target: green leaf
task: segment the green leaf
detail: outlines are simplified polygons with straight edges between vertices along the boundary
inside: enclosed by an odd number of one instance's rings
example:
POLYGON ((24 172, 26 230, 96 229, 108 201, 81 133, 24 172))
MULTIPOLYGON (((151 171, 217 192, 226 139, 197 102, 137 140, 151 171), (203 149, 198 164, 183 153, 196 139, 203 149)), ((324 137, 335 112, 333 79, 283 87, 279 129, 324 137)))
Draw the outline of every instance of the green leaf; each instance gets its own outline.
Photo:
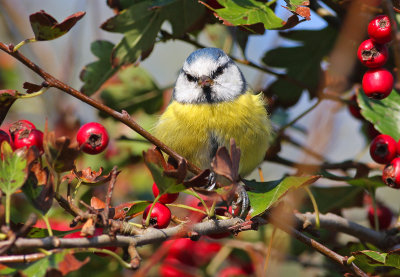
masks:
POLYGON ((236 26, 249 25, 260 23, 262 23, 265 29, 276 29, 282 27, 284 23, 282 19, 275 15, 274 11, 270 8, 268 4, 253 0, 218 0, 218 3, 222 5, 225 8, 217 9, 212 9, 218 16, 227 25, 232 25, 236 26))
POLYGON ((382 252, 368 250, 353 252, 352 255, 356 257, 356 261, 360 262, 360 263, 369 265, 370 266, 384 266, 393 267, 399 269, 400 269, 400 251, 398 248, 397 250, 391 251, 387 253, 380 253, 382 252))
POLYGON ((111 85, 101 92, 101 98, 106 105, 118 111, 125 110, 130 114, 142 108, 146 113, 151 114, 157 112, 161 108, 163 101, 162 92, 155 83, 151 75, 143 68, 131 66, 117 73, 120 83, 111 85))
POLYGON ((382 100, 376 100, 370 99, 366 96, 364 92, 360 91, 357 98, 363 117, 374 125, 375 129, 379 131, 380 133, 389 135, 393 137, 396 141, 400 139, 400 126, 398 120, 400 116, 400 95, 394 89, 390 95, 386 98, 382 100))
POLYGON ((165 176, 164 176, 163 172, 163 168, 158 165, 155 163, 150 162, 146 161, 146 165, 150 171, 153 177, 153 179, 157 186, 159 190, 159 194, 161 195, 167 193, 175 193, 180 192, 186 190, 186 187, 182 184, 176 184, 176 179, 165 176))
MULTIPOLYGON (((29 232, 26 236, 28 238, 42 238, 49 237, 48 229, 34 227, 32 228, 31 228, 29 232)), ((65 235, 77 232, 77 230, 61 231, 56 230, 52 230, 54 236, 61 237, 65 236, 65 235)))
POLYGON ((22 273, 30 277, 40 277, 45 276, 47 270, 53 268, 57 268, 59 263, 60 263, 64 260, 64 256, 65 256, 68 250, 64 250, 64 251, 54 254, 51 255, 37 261, 28 266, 26 269, 22 270, 22 273))
POLYGON ((379 176, 375 176, 366 178, 359 178, 345 181, 348 183, 354 186, 362 187, 363 188, 369 190, 375 189, 379 187, 384 187, 386 186, 382 180, 382 176, 378 175, 379 176))
POLYGON ((144 211, 146 207, 150 204, 152 203, 148 201, 133 201, 134 205, 131 206, 127 212, 126 215, 127 216, 133 215, 140 212, 144 211))
POLYGON ((264 56, 262 60, 266 65, 273 67, 281 68, 285 69, 286 73, 293 81, 289 81, 286 79, 279 78, 268 87, 267 94, 268 96, 278 95, 277 104, 284 107, 288 107, 294 105, 300 97, 304 89, 303 86, 307 87, 311 98, 315 97, 317 93, 322 71, 321 66, 321 62, 330 52, 334 44, 338 30, 328 27, 321 30, 303 30, 280 33, 280 36, 293 41, 299 42, 302 46, 290 47, 281 47, 268 51, 264 56))
POLYGON ((117 32, 125 34, 123 38, 114 49, 112 56, 112 64, 116 67, 136 62, 137 60, 146 58, 154 45, 156 37, 162 25, 165 20, 171 22, 173 35, 178 38, 188 31, 205 12, 205 8, 196 1, 190 0, 158 0, 156 1, 137 1, 122 12, 106 21, 102 26, 104 30, 112 32, 117 32))
POLYGON ((250 204, 252 209, 252 218, 263 213, 282 198, 288 191, 288 190, 298 188, 304 185, 308 185, 318 180, 321 176, 304 176, 306 177, 289 176, 279 180, 266 182, 261 182, 242 180, 249 189, 248 194, 250 200, 250 204))
POLYGON ((101 86, 105 82, 112 76, 117 72, 117 68, 113 68, 111 64, 111 55, 114 44, 110 42, 103 40, 100 40, 92 42, 91 47, 91 51, 98 59, 98 60, 87 65, 83 68, 80 74, 80 78, 84 83, 81 89, 82 92, 89 96, 96 92, 101 86))
POLYGON ((5 159, 0 161, 0 189, 6 194, 11 195, 23 185, 27 177, 27 173, 26 168, 27 163, 25 155, 26 152, 19 151, 13 152, 11 147, 8 143, 4 142, 1 145, 1 152, 5 159))
MULTIPOLYGON (((314 186, 310 188, 317 202, 319 211, 322 213, 326 213, 338 209, 349 207, 353 207, 362 205, 362 201, 364 193, 364 189, 360 187, 348 186, 321 187, 320 187, 314 186)), ((311 202, 305 206, 305 210, 309 211, 312 207, 311 202)))

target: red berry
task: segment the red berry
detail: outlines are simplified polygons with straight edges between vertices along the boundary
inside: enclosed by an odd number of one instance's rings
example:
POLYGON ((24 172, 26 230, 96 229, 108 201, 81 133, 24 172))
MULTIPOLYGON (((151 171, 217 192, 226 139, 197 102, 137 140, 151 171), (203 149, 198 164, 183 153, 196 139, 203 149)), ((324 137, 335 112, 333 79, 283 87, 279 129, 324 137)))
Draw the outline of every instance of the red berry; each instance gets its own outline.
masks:
POLYGON ((36 126, 31 122, 27 120, 19 120, 10 125, 9 129, 10 135, 13 140, 17 133, 26 129, 30 130, 32 129, 36 129, 36 126))
POLYGON ((383 99, 387 97, 391 93, 393 86, 393 82, 394 82, 392 74, 387 70, 383 68, 377 69, 371 69, 366 72, 363 77, 362 83, 362 87, 367 97, 375 99, 383 99))
POLYGON ((97 154, 102 152, 107 146, 109 142, 109 138, 108 133, 104 126, 96 122, 91 122, 81 126, 77 134, 77 140, 83 152, 90 154, 97 154))
POLYGON ((361 43, 359 47, 357 52, 357 56, 361 63, 366 66, 370 68, 375 68, 382 67, 386 62, 388 58, 388 50, 386 46, 375 43, 370 39, 368 39, 361 43))
MULTIPOLYGON (((166 228, 169 224, 171 219, 171 213, 168 207, 167 207, 163 204, 157 202, 154 206, 151 213, 150 218, 150 225, 155 228, 160 229, 166 228)), ((143 224, 146 219, 152 204, 151 204, 145 208, 143 215, 143 224)))
POLYGON ((6 142, 10 143, 10 138, 6 131, 0 129, 0 146, 3 141, 8 141, 6 142))
POLYGON ((14 134, 13 145, 14 149, 18 149, 24 147, 25 147, 29 148, 33 146, 36 146, 40 152, 41 153, 43 153, 43 134, 40 130, 34 129, 25 129, 14 134))
POLYGON ((380 15, 371 20, 368 26, 368 33, 371 39, 375 42, 383 44, 390 42, 392 40, 391 31, 391 26, 390 19, 385 15, 380 15))
POLYGON ((376 162, 382 164, 386 164, 393 160, 396 157, 397 153, 397 144, 396 142, 391 136, 382 134, 375 137, 375 139, 371 142, 370 149, 370 154, 372 159, 376 162))
POLYGON ((390 186, 388 187, 396 188, 396 189, 400 188, 400 158, 394 158, 390 163, 386 165, 383 171, 382 178, 386 185, 390 186))
POLYGON ((177 260, 173 258, 169 257, 167 257, 163 262, 160 267, 160 276, 163 277, 194 277, 198 275, 192 275, 191 273, 195 272, 197 268, 190 267, 186 265, 181 263, 177 260))
MULTIPOLYGON (((165 193, 167 194, 163 194, 158 200, 160 203, 167 204, 173 203, 178 197, 179 195, 179 193, 165 193)), ((156 184, 157 183, 153 183, 152 190, 154 197, 157 197, 159 194, 159 190, 156 184)))
POLYGON ((358 119, 363 119, 363 116, 361 114, 361 110, 359 106, 358 105, 357 100, 357 96, 355 93, 351 98, 348 105, 348 108, 350 112, 353 116, 354 117, 358 119))
POLYGON ((171 258, 175 259, 184 264, 193 266, 196 265, 196 260, 194 255, 196 251, 196 245, 199 243, 188 238, 179 238, 177 239, 169 240, 163 243, 163 247, 165 247, 168 251, 168 257, 171 258))
POLYGON ((243 268, 236 266, 229 266, 225 268, 218 273, 218 277, 225 277, 242 276, 249 276, 248 272, 246 272, 243 268))
MULTIPOLYGON (((393 215, 390 209, 385 206, 381 204, 377 204, 377 214, 379 226, 379 230, 383 230, 388 228, 391 224, 393 215)), ((371 227, 375 228, 374 211, 374 210, 373 206, 370 206, 368 210, 368 219, 371 227)))

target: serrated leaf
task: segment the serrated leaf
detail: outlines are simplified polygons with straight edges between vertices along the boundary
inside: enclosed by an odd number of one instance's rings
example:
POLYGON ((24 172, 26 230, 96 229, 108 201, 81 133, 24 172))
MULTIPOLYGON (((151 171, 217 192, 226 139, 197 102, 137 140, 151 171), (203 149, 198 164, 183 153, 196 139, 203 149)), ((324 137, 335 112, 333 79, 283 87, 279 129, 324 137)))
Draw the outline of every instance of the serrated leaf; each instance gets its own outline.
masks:
POLYGON ((126 216, 130 216, 141 212, 145 210, 145 208, 152 202, 148 201, 134 201, 133 204, 126 213, 126 216))
POLYGON ((400 139, 400 127, 399 123, 400 115, 400 96, 397 91, 393 90, 390 95, 386 98, 382 100, 377 100, 369 99, 362 90, 357 97, 358 103, 361 109, 361 113, 363 117, 374 125, 375 129, 379 131, 380 133, 389 135, 393 137, 396 141, 400 139))
POLYGON ((338 30, 328 27, 321 30, 303 30, 280 33, 281 36, 287 39, 301 43, 301 46, 291 47, 281 47, 270 50, 263 56, 262 62, 269 66, 285 69, 286 73, 293 81, 289 81, 286 79, 279 78, 268 87, 266 93, 269 96, 278 96, 275 104, 279 106, 288 107, 294 105, 300 97, 304 89, 302 86, 306 86, 309 91, 310 98, 315 97, 318 90, 318 86, 322 75, 321 62, 330 52, 334 44, 338 30))
POLYGON ((1 153, 4 159, 0 161, 0 189, 6 194, 11 195, 23 185, 27 177, 27 171, 26 169, 27 163, 25 155, 26 155, 26 151, 18 151, 12 152, 12 147, 6 142, 1 143, 1 153))
POLYGON ((400 269, 400 250, 396 248, 396 250, 388 252, 389 253, 384 253, 376 251, 368 250, 353 252, 352 255, 356 257, 356 261, 360 262, 362 264, 366 264, 370 266, 384 266, 393 267, 399 269, 400 269))
POLYGON ((156 37, 161 28, 161 26, 165 20, 169 21, 172 26, 173 36, 179 37, 189 30, 204 13, 205 11, 204 7, 195 1, 189 0, 159 0, 155 1, 139 1, 130 6, 125 10, 105 22, 102 26, 103 29, 112 32, 124 33, 124 37, 114 49, 112 57, 112 64, 116 67, 136 62, 140 58, 145 59, 144 55, 146 51, 151 51, 155 42, 156 37))
POLYGON ((307 7, 310 3, 309 1, 299 0, 285 0, 287 7, 284 8, 286 8, 294 13, 303 17, 307 19, 308 20, 310 20, 310 9, 311 8, 307 7))
POLYGON ((111 55, 114 44, 110 42, 103 40, 98 40, 91 43, 91 51, 98 59, 98 60, 87 65, 83 68, 80 74, 80 79, 85 83, 81 88, 81 92, 82 92, 89 96, 96 92, 101 86, 104 83, 112 76, 117 72, 117 68, 113 68, 111 64, 111 55))
POLYGON ((308 185, 318 180, 321 176, 306 176, 302 177, 294 176, 289 176, 282 179, 273 181, 265 182, 260 182, 244 180, 243 181, 248 188, 248 194, 252 210, 251 214, 253 218, 254 217, 263 213, 269 209, 273 205, 277 202, 291 189, 299 188, 304 185, 308 185))
POLYGON ((43 10, 32 14, 31 14, 29 18, 32 29, 35 35, 36 40, 43 41, 48 40, 52 40, 61 36, 67 33, 85 14, 85 12, 78 12, 71 15, 64 20, 60 23, 50 15, 43 10))
POLYGON ((162 90, 160 90, 149 73, 144 68, 131 66, 119 72, 118 77, 120 82, 115 84, 110 85, 102 91, 100 96, 103 102, 108 106, 116 110, 124 110, 131 114, 142 108, 146 113, 151 114, 159 111, 163 103, 163 97, 162 90))
POLYGON ((225 25, 241 26, 246 25, 251 25, 259 23, 262 23, 265 29, 277 29, 283 26, 284 22, 282 19, 275 15, 274 11, 270 8, 268 4, 253 0, 218 0, 218 3, 222 5, 225 8, 217 9, 213 9, 218 18, 224 21, 225 25))

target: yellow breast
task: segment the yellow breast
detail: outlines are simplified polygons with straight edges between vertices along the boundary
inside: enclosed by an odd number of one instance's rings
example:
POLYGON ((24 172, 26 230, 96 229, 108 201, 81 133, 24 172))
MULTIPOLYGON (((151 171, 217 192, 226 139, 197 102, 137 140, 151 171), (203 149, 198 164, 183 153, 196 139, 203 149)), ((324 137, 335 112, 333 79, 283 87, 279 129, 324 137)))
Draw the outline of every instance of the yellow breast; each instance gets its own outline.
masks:
POLYGON ((245 93, 233 101, 214 104, 184 104, 173 101, 167 108, 155 127, 155 136, 168 145, 177 152, 198 166, 203 169, 210 168, 213 154, 215 154, 216 147, 224 146, 229 149, 230 139, 234 138, 241 151, 241 158, 239 172, 242 176, 249 174, 263 159, 269 144, 269 140, 271 128, 267 114, 262 101, 261 95, 254 95, 250 93, 245 93))

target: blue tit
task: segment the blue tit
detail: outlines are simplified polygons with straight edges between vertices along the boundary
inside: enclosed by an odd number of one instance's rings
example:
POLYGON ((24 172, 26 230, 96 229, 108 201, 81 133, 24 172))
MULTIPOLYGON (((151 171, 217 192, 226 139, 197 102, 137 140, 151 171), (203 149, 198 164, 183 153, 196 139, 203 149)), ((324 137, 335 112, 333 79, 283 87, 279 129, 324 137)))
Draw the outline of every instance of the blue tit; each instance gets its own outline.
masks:
POLYGON ((154 130, 154 135, 178 153, 202 169, 210 168, 212 160, 218 148, 224 146, 230 150, 230 138, 235 139, 237 145, 241 150, 241 156, 239 168, 239 174, 243 177, 252 172, 264 159, 269 143, 271 135, 271 126, 261 94, 254 94, 249 88, 241 71, 228 55, 218 48, 206 48, 193 51, 186 60, 180 72, 175 85, 171 102, 159 119, 154 130))

